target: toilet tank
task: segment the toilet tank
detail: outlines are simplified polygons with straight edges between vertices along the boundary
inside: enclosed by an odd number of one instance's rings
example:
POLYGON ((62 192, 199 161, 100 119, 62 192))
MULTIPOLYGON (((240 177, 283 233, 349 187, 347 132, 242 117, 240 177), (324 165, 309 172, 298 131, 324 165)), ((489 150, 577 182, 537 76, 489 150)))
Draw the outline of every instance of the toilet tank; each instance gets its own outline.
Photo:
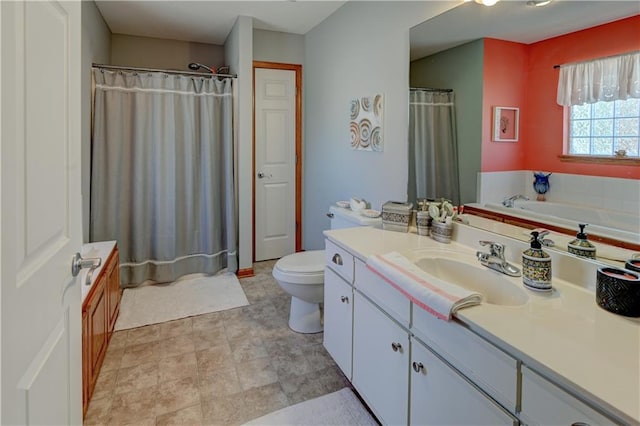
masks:
POLYGON ((338 229, 362 226, 370 226, 380 228, 382 227, 382 220, 380 217, 376 218, 370 218, 363 216, 358 212, 355 212, 349 209, 343 208, 336 206, 331 206, 328 215, 331 219, 331 229, 338 229))

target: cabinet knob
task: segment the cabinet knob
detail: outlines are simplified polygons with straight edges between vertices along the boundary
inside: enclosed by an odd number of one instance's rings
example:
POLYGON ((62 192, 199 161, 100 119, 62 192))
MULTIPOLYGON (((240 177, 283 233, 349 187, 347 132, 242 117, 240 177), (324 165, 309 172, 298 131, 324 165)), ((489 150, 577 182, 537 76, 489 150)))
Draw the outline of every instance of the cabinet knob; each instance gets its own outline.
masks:
POLYGON ((412 363, 412 367, 415 372, 418 373, 421 371, 425 372, 426 374, 426 371, 423 364, 418 362, 413 361, 415 362, 412 363))
POLYGON ((588 423, 584 422, 575 422, 570 425, 572 426, 591 426, 588 423))
POLYGON ((342 258, 341 258, 340 254, 336 253, 335 253, 332 258, 332 262, 337 265, 342 266, 343 264, 342 258))
POLYGON ((401 351, 402 349, 402 345, 399 343, 393 342, 391 345, 392 350, 395 352, 401 351))
POLYGON ((341 296, 341 298, 340 298, 343 303, 349 303, 349 298, 346 296, 341 296))

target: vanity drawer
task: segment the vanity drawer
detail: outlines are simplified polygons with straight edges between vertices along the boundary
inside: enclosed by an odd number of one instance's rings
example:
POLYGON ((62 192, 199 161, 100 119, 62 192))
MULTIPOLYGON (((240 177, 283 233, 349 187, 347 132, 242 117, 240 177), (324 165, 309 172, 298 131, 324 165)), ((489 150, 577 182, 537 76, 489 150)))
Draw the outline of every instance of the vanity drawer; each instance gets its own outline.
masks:
POLYGON ((525 366, 522 366, 522 408, 520 416, 522 421, 530 426, 558 424, 570 425, 578 423, 589 425, 611 425, 616 423, 606 417, 525 366))
POLYGON ((442 321, 421 308, 413 305, 413 319, 411 329, 416 336, 422 340, 438 353, 452 365, 475 383, 494 399, 511 412, 515 412, 517 404, 518 374, 518 361, 460 324, 453 321, 442 321))
POLYGON ((325 257, 326 265, 329 267, 351 285, 353 284, 354 268, 354 257, 349 252, 330 241, 326 238, 325 253, 325 257))
POLYGON ((354 286, 364 295, 370 299, 389 315, 394 319, 404 326, 408 328, 410 321, 410 309, 411 303, 409 299, 397 290, 390 284, 367 268, 366 263, 359 259, 355 259, 355 282, 354 286))

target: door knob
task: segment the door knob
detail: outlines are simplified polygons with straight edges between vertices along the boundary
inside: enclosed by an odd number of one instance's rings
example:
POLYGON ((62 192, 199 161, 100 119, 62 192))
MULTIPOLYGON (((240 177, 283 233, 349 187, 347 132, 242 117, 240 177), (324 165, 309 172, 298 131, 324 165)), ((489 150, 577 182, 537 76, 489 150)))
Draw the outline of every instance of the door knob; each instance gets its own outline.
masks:
POLYGON ((268 175, 262 172, 258 172, 257 177, 260 179, 267 178, 271 178, 272 176, 273 175, 269 174, 268 175))
POLYGON ((102 258, 89 258, 83 259, 80 254, 81 253, 76 252, 76 253, 72 259, 71 271, 73 277, 76 277, 79 273, 81 269, 86 268, 96 267, 100 266, 102 258))

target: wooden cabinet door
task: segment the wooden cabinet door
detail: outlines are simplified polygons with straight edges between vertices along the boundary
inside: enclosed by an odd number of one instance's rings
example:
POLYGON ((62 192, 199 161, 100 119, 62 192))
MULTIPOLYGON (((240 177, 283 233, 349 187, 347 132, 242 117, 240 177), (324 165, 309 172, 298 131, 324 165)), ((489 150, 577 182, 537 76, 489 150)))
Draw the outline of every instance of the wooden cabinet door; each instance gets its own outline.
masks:
POLYGON ((514 425, 518 422, 496 403, 470 384, 458 373, 448 366, 417 340, 412 339, 411 346, 412 359, 410 380, 411 384, 410 394, 411 402, 410 425, 442 425, 446 424, 457 425, 514 425))
POLYGON ((88 318, 88 312, 83 309, 82 316, 82 383, 83 405, 83 419, 88 407, 90 395, 90 357, 89 353, 90 343, 90 328, 88 318))
POLYGON ((353 291, 351 287, 330 268, 325 267, 324 296, 324 346, 348 379, 351 380, 352 332, 352 315, 353 291))
POLYGON ((119 254, 117 248, 111 254, 109 263, 106 270, 107 287, 106 291, 108 299, 108 312, 109 324, 108 328, 109 334, 113 331, 119 311, 119 304, 121 296, 119 274, 119 254))
POLYGON ((408 418, 408 380, 409 356, 410 352, 408 332, 405 330, 358 292, 354 293, 353 342, 353 384, 377 417, 383 424, 406 425, 408 418))
POLYGON ((92 285, 96 286, 94 293, 87 311, 90 333, 89 354, 90 365, 91 389, 93 389, 106 348, 108 327, 106 289, 106 277, 104 274, 92 285))

